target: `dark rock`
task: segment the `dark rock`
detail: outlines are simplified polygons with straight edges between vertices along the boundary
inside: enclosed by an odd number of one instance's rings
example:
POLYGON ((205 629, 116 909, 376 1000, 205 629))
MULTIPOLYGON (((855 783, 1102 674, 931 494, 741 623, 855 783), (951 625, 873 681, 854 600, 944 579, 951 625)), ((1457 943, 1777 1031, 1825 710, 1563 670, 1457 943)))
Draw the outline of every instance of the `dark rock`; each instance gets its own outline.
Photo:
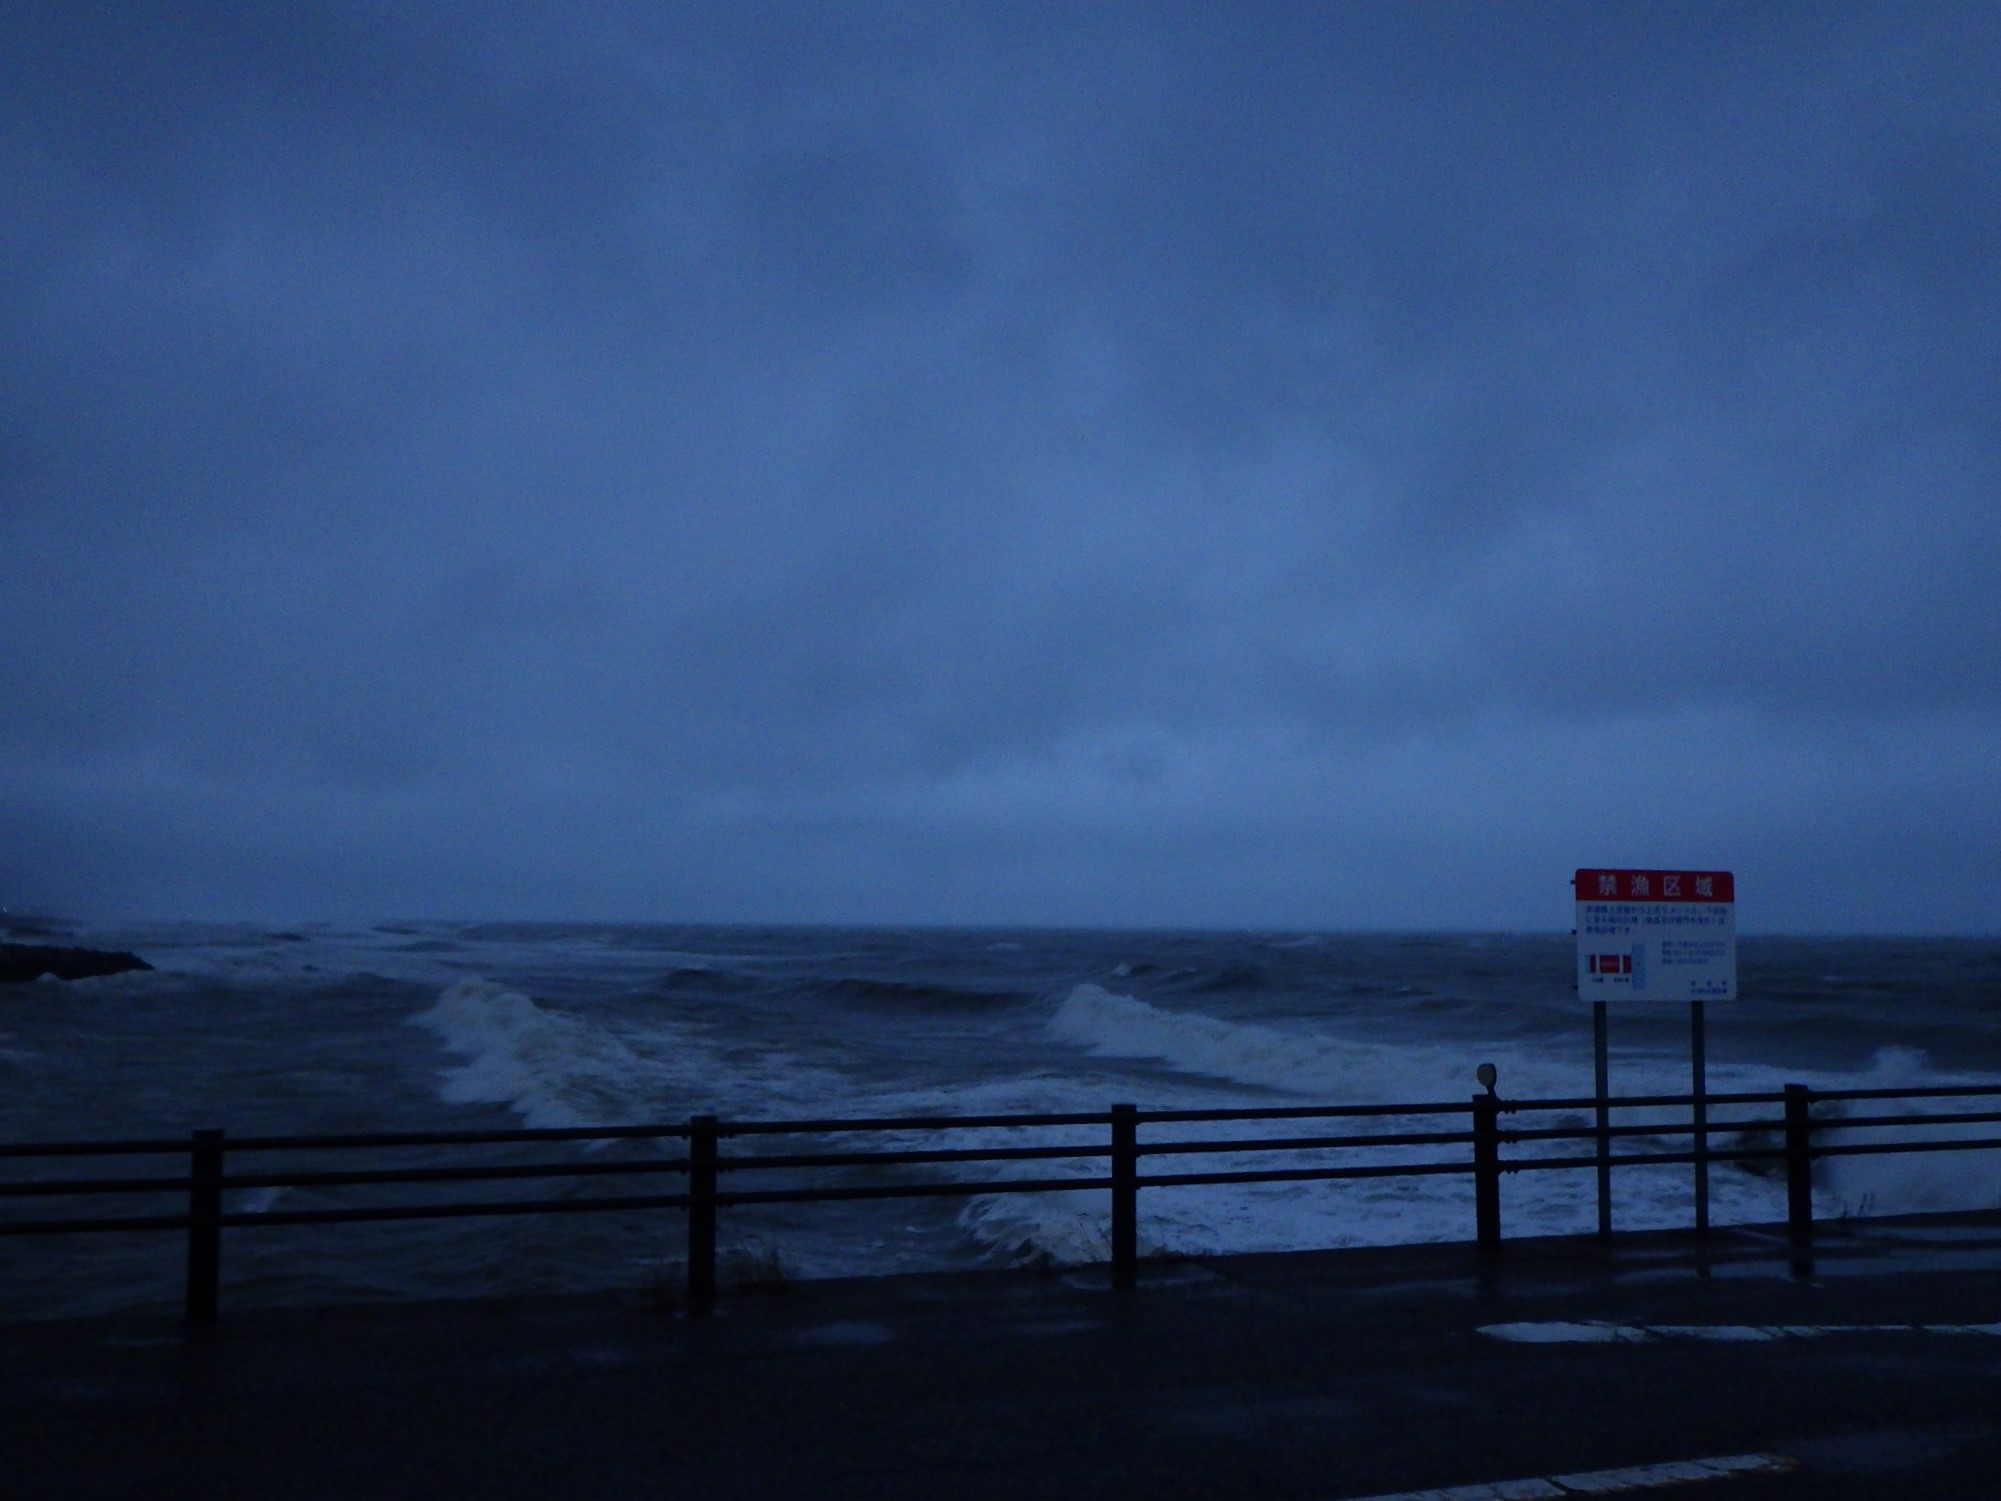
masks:
POLYGON ((132 953, 76 948, 0 943, 0 983, 28 982, 47 974, 63 980, 77 979, 154 968, 132 953))

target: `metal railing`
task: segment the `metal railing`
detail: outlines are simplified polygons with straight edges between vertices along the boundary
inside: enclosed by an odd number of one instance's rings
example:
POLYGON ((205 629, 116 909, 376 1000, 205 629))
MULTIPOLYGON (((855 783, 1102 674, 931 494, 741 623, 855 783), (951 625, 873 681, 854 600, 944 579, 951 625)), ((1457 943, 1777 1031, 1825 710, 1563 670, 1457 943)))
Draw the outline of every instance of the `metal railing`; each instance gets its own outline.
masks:
MULTIPOLYGON (((1711 1164, 1763 1160, 1783 1164, 1796 1269, 1809 1267, 1813 1162, 1842 1155, 2001 1148, 2001 1136, 1830 1140, 1828 1134, 2001 1124, 2001 1109, 1910 1114, 1828 1114, 1856 1102, 2001 1097, 2001 1086, 1827 1090, 1789 1083, 1782 1091, 1514 1101, 1486 1093, 1458 1102, 1146 1111, 1124 1103, 1103 1112, 728 1122, 706 1114, 672 1125, 231 1137, 209 1128, 180 1139, 0 1143, 0 1161, 182 1157, 185 1170, 159 1174, 57 1178, 26 1175, 0 1180, 0 1204, 73 1197, 184 1196, 184 1210, 0 1219, 0 1235, 173 1231, 186 1234, 186 1319, 199 1326, 218 1317, 222 1231, 283 1226, 501 1215, 647 1210, 685 1211, 689 1310, 705 1313, 715 1299, 717 1212, 752 1205, 1106 1190, 1111 1196, 1108 1257, 1113 1285, 1131 1288, 1138 1273, 1138 1191, 1161 1187, 1470 1174, 1474 1192, 1474 1243, 1486 1254, 1502 1246, 1500 1180, 1508 1172, 1596 1169, 1603 1192, 1614 1167, 1691 1165, 1701 1186, 1711 1164), (586 1198, 528 1197, 354 1203, 302 1209, 225 1208, 225 1192, 264 1189, 376 1190, 405 1185, 665 1178, 686 1179, 675 1191, 627 1192, 586 1198), (611 1142, 686 1144, 684 1154, 649 1158, 242 1170, 235 1163, 302 1152, 348 1154, 611 1142), (724 1153, 723 1144, 805 1136, 1060 1130, 1100 1132, 1093 1139, 1027 1144, 724 1153), (1141 1141, 1139 1128, 1366 1119, 1386 1122, 1458 1116, 1446 1128, 1141 1141), (1305 1165, 1141 1173, 1141 1161, 1262 1152, 1386 1154, 1419 1147, 1464 1149, 1454 1158, 1322 1161, 1305 1165), (1104 1160, 1102 1173, 824 1182, 841 1171, 1071 1161, 1104 1160), (771 1188, 721 1186, 776 1171, 819 1175, 812 1181, 771 1188), (1614 1111, 1687 1110, 1688 1117, 1612 1124, 1614 1111), (1689 1147, 1614 1152, 1615 1141, 1682 1138, 1689 1147), (1778 1115, 1715 1120, 1709 1108, 1780 1106, 1778 1115), (1541 1126, 1501 1121, 1585 1112, 1595 1121, 1541 1126), (1589 1152, 1537 1155, 1565 1142, 1590 1142, 1589 1152), (1711 1145, 1728 1132, 1737 1145, 1711 1145)), ((1698 1229, 1706 1229, 1706 1189, 1698 1188, 1698 1229)))

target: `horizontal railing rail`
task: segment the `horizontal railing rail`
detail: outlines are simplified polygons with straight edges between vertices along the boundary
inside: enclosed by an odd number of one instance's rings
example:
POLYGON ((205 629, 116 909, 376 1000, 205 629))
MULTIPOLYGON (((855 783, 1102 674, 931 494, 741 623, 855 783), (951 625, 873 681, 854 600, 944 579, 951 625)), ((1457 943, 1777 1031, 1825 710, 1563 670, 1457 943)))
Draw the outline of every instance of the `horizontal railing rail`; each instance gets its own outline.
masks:
POLYGON ((1147 1188, 1471 1175, 1475 1193, 1475 1243, 1489 1253, 1501 1244, 1499 1182, 1504 1173, 1623 1168, 1773 1161, 1785 1167, 1788 1219, 1803 1266, 1812 1223, 1812 1162, 1847 1155, 2001 1148, 2001 1134, 1835 1139, 1830 1133, 1957 1130, 2001 1124, 2001 1108, 1849 1115, 1848 1103, 2001 1098, 2001 1084, 1828 1091, 1790 1085, 1771 1091, 1518 1100, 1476 1094, 1471 1101, 1149 1110, 1126 1104, 1085 1112, 728 1121, 698 1114, 685 1122, 617 1126, 230 1136, 213 1128, 174 1138, 0 1143, 0 1163, 180 1156, 186 1171, 70 1177, 15 1176, 0 1182, 0 1208, 39 1198, 67 1201, 172 1194, 187 1200, 176 1213, 89 1213, 0 1219, 0 1235, 178 1231, 188 1236, 186 1312, 193 1324, 213 1321, 218 1305, 221 1230, 551 1213, 675 1210, 687 1217, 689 1305, 704 1312, 714 1298, 716 1212, 746 1206, 1109 1190, 1111 1277, 1116 1286, 1131 1286, 1137 1274, 1137 1194, 1147 1188), (404 1187, 658 1179, 685 1178, 675 1191, 351 1203, 299 1208, 225 1208, 226 1193, 255 1190, 349 1191, 404 1187), (668 1144, 674 1155, 376 1166, 224 1167, 254 1156, 619 1143, 668 1144), (724 1141, 1072 1130, 1092 1128, 1092 1139, 723 1153, 724 1141), (1452 1115, 1468 1121, 1439 1128, 1140 1140, 1141 1127, 1359 1120, 1384 1123, 1452 1115), (825 1175, 1009 1163, 1105 1163, 1108 1169, 1039 1175, 825 1181, 825 1175), (1147 1172, 1144 1161, 1274 1153, 1346 1155, 1318 1162, 1147 1172), (776 1172, 822 1176, 766 1189, 747 1176, 776 1172), (1707 1116, 1716 1107, 1781 1106, 1776 1115, 1707 1116), (1662 1119, 1610 1121, 1611 1111, 1689 1112, 1662 1119), (1585 1112, 1599 1119, 1530 1126, 1524 1119, 1585 1112), (1426 1148, 1453 1152, 1418 1160, 1390 1154, 1426 1148), (1545 1151, 1566 1142, 1590 1142, 1590 1152, 1545 1151))

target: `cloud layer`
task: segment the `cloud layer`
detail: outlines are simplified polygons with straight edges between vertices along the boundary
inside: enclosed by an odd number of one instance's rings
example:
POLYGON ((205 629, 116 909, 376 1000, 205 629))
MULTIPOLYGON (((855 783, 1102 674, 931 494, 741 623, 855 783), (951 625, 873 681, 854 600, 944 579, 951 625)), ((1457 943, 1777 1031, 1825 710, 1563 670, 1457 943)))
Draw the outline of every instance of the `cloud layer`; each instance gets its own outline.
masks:
POLYGON ((0 902, 143 912, 1377 926, 1561 926, 1576 864, 1732 866, 1749 927, 1990 931, 2001 864, 2001 611, 2001 104, 2001 20, 1985 6, 1092 7, 14 6, 0 38, 0 902))

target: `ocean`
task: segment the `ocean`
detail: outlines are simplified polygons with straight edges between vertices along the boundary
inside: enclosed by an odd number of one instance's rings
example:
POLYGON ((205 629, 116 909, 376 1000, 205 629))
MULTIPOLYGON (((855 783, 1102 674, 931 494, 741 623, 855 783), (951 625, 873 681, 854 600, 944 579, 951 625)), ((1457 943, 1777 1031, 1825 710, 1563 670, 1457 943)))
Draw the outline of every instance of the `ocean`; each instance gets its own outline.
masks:
MULTIPOLYGON (((1467 1100, 1480 1062, 1493 1062, 1504 1098, 1578 1097, 1592 1091, 1590 1009, 1574 997, 1568 935, 991 931, 414 922, 292 928, 184 923, 75 926, 44 940, 137 950, 155 970, 86 981, 0 987, 0 1141, 174 1136, 216 1125, 235 1135, 678 1122, 699 1111, 734 1120, 1167 1108, 1467 1100)), ((2001 941, 1745 937, 1740 940, 1741 999, 1707 1008, 1711 1091, 2001 1082, 2001 941)), ((683 1221, 674 1211, 601 1213, 228 1230, 221 1297, 233 1306, 660 1288, 678 1276, 683 1221)), ((1106 1246, 1104 1195, 1046 1193, 737 1208, 721 1215, 724 1252, 809 1278, 1101 1259, 1106 1246)), ((1472 1238, 1471 1184, 1458 1176, 1148 1189, 1140 1197, 1140 1250, 1201 1255, 1472 1238)), ((0 1319, 173 1310, 181 1295, 182 1240, 157 1234, 0 1237, 0 1319)), ((1831 1158, 1815 1183, 1820 1216, 2001 1206, 2001 1152, 1831 1158)), ((1684 1091, 1689 1080, 1687 1007, 1631 1004, 1611 1013, 1611 1078, 1615 1094, 1684 1091)), ((1502 1193, 1508 1235, 1580 1232, 1597 1223, 1592 1173, 1510 1174, 1502 1193)), ((1615 1174, 1615 1223, 1623 1229, 1689 1224, 1690 1170, 1659 1166, 1615 1174)), ((1718 1224, 1782 1219, 1783 1187, 1770 1172, 1720 1165, 1711 1170, 1712 1217, 1718 1224)), ((354 1190, 262 1188, 232 1193, 231 1210, 318 1207, 354 1190)), ((549 1147, 578 1160, 677 1152, 670 1143, 549 1147)), ((575 1193, 675 1191, 679 1178, 623 1187, 588 1180, 575 1193)), ((1198 1158, 1220 1170, 1272 1164, 1271 1155, 1198 1158)), ((52 1214, 54 1201, 11 1199, 5 1215, 52 1214)), ((1024 1161, 1013 1176, 1047 1175, 1052 1164, 1024 1161)), ((906 1173, 997 1173, 958 1165, 906 1173)), ((918 1134, 880 1144, 939 1145, 918 1134)))

